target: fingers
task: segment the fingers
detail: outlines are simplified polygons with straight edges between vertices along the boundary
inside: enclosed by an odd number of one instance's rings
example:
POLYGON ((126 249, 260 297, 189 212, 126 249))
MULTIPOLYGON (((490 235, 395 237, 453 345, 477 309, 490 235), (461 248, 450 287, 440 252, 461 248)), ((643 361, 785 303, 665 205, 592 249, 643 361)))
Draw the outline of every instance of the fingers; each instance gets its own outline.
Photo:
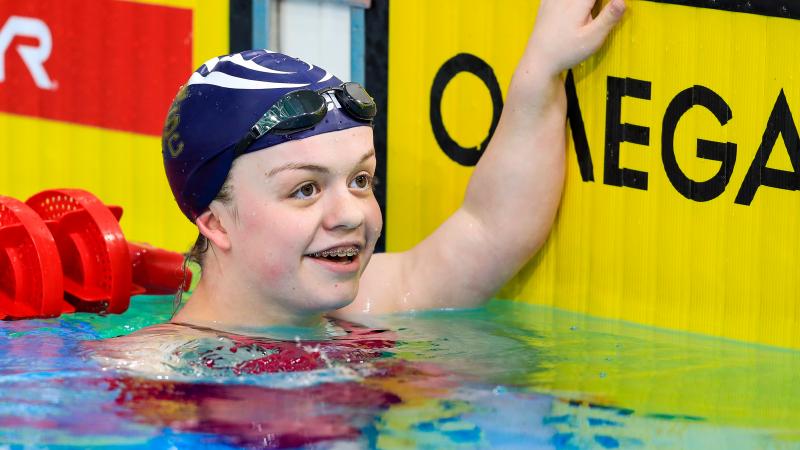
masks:
POLYGON ((589 26, 592 34, 596 34, 600 41, 604 40, 613 27, 617 24, 624 14, 626 7, 624 0, 611 0, 599 13, 589 26))
POLYGON ((540 0, 540 4, 535 27, 528 45, 530 57, 538 60, 535 65, 550 73, 546 68, 552 68, 554 73, 558 73, 583 61, 600 48, 610 32, 621 19, 626 9, 625 0, 610 0, 593 19, 590 11, 596 0, 540 0))

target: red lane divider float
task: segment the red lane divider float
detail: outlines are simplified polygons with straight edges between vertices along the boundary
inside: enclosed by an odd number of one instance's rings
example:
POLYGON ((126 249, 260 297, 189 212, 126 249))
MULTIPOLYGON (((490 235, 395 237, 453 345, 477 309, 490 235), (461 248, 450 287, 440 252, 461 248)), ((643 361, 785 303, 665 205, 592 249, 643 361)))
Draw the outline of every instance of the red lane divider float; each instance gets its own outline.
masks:
POLYGON ((105 205, 93 195, 85 191, 74 189, 41 191, 24 203, 12 198, 0 196, 0 319, 17 319, 39 317, 52 317, 75 311, 119 314, 128 309, 130 296, 141 294, 163 294, 175 292, 179 288, 188 289, 192 274, 187 270, 184 276, 183 255, 142 244, 127 243, 119 226, 122 211, 120 207, 105 205))
POLYGON ((0 318, 55 316, 74 308, 64 301, 61 263, 55 241, 43 220, 25 204, 18 200, 10 197, 0 196, 0 318))

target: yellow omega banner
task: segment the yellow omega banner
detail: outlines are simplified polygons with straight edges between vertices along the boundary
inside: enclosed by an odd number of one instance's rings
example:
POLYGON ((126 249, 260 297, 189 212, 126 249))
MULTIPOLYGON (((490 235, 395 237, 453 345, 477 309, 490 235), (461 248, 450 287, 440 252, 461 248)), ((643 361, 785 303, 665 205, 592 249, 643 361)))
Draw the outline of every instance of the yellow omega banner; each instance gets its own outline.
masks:
POLYGON ((104 0, 38 0, 34 1, 0 0, 0 49, 3 58, 0 75, 0 194, 24 200, 41 190, 57 188, 79 188, 89 190, 107 204, 122 206, 125 212, 121 224, 127 240, 142 241, 173 250, 187 250, 194 237, 191 224, 182 216, 173 199, 163 171, 160 137, 166 112, 179 86, 186 81, 192 70, 208 58, 229 52, 228 0, 158 0, 136 1, 104 0))
MULTIPOLYGON (((599 53, 566 76, 570 101, 567 182, 557 223, 543 250, 497 296, 652 325, 800 349, 800 201, 800 143, 795 115, 800 113, 800 17, 788 2, 764 2, 775 9, 762 11, 749 2, 727 2, 735 12, 638 0, 628 0, 629 9, 623 22, 599 53)), ((534 21, 536 1, 404 0, 390 3, 387 223, 387 250, 397 251, 409 248, 438 226, 460 203, 471 170, 492 129, 512 73, 534 21)))

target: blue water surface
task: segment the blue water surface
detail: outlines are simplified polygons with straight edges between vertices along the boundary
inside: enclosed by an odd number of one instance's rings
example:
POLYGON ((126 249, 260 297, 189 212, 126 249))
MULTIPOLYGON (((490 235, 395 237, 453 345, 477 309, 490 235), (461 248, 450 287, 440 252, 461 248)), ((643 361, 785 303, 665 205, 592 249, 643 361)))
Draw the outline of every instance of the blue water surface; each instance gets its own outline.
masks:
POLYGON ((800 449, 800 353, 586 317, 548 308, 497 300, 480 309, 396 315, 367 319, 352 332, 336 322, 321 330, 275 330, 275 338, 250 341, 243 337, 213 336, 178 347, 137 345, 125 340, 105 341, 167 320, 172 310, 171 297, 134 297, 130 310, 119 317, 76 313, 55 319, 0 322, 0 443, 11 448, 336 448, 663 449, 800 449), (121 364, 126 359, 148 359, 151 352, 161 364, 121 364), (116 359, 101 356, 103 345, 119 352, 116 359), (158 359, 160 351, 175 357, 158 359))

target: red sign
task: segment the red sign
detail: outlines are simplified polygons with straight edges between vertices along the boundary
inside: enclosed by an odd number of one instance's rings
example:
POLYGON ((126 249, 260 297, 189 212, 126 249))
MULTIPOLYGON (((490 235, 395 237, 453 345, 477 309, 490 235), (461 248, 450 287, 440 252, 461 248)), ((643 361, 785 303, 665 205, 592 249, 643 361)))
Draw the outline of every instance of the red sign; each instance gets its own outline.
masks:
POLYGON ((192 69, 192 10, 114 0, 0 0, 0 111, 152 135, 160 135, 169 106, 180 85, 186 82, 192 69))

